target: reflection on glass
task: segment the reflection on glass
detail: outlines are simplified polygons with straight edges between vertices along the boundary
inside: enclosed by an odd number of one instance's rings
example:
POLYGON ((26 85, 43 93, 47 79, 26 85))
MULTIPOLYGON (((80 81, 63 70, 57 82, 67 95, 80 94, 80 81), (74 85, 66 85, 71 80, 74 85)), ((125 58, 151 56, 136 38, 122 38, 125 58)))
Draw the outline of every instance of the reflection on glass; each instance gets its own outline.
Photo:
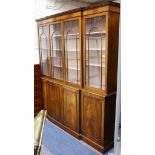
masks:
POLYGON ((77 20, 73 20, 75 21, 71 21, 65 22, 64 27, 64 31, 65 37, 64 35, 65 43, 65 73, 66 81, 78 84, 80 83, 80 50, 79 45, 80 47, 79 40, 79 21, 77 20))
POLYGON ((51 50, 52 66, 52 77, 58 79, 63 79, 62 61, 62 42, 61 29, 61 25, 60 23, 58 24, 54 24, 50 26, 50 36, 51 50))
POLYGON ((86 48, 85 63, 86 69, 85 80, 85 84, 88 86, 92 87, 105 89, 105 27, 106 29, 105 22, 105 16, 101 16, 97 17, 91 18, 86 19, 86 41, 85 39, 86 44, 86 48))
POLYGON ((39 39, 40 45, 41 63, 41 71, 43 75, 49 76, 49 70, 48 65, 49 67, 48 62, 49 62, 48 59, 48 49, 47 40, 48 36, 47 38, 48 34, 48 27, 46 26, 41 27, 39 28, 39 32, 40 40, 39 39))

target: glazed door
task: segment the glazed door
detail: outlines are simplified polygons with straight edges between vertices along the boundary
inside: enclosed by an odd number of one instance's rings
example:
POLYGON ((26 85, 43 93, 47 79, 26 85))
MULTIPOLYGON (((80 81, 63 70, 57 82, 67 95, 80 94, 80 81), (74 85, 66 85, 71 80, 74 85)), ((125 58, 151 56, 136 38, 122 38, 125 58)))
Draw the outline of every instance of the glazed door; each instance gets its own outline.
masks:
POLYGON ((40 57, 41 71, 42 75, 49 76, 50 76, 49 65, 49 54, 48 39, 48 26, 40 26, 39 29, 39 47, 40 57))
POLYGON ((64 35, 65 57, 65 81, 76 84, 80 84, 80 77, 81 79, 80 73, 81 75, 80 70, 81 56, 80 49, 81 51, 80 44, 80 26, 79 19, 77 19, 75 20, 65 21, 64 24, 64 35))
POLYGON ((52 67, 51 68, 51 72, 52 78, 59 79, 59 80, 63 80, 63 56, 62 52, 63 54, 62 43, 62 28, 61 23, 58 23, 50 25, 50 38, 51 54, 51 63, 52 67))
POLYGON ((85 92, 82 92, 82 99, 81 97, 82 105, 82 112, 81 116, 82 120, 82 135, 83 135, 93 141, 99 144, 103 145, 104 131, 104 101, 103 97, 97 96, 93 94, 85 92))
POLYGON ((86 87, 89 87, 96 88, 104 90, 105 88, 105 67, 106 63, 105 59, 106 55, 105 49, 106 51, 106 16, 104 15, 100 16, 89 16, 84 18, 84 61, 85 74, 84 79, 85 79, 84 83, 86 87))

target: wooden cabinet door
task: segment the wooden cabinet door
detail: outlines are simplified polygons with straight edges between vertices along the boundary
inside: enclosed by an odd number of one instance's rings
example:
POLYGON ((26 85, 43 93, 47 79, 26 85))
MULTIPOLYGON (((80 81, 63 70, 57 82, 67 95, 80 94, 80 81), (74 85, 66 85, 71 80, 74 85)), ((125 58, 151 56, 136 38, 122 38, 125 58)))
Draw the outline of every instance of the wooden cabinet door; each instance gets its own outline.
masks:
POLYGON ((78 131, 79 129, 79 90, 75 90, 70 88, 64 88, 64 97, 63 112, 63 120, 65 125, 71 129, 75 131, 78 131))
POLYGON ((54 83, 48 82, 47 85, 47 111, 50 116, 53 116, 51 117, 57 120, 60 120, 61 118, 61 113, 62 97, 62 90, 60 85, 54 83))
POLYGON ((83 135, 93 141, 97 142, 99 144, 103 144, 103 137, 104 133, 103 129, 104 119, 104 101, 103 97, 97 96, 96 95, 84 92, 82 92, 82 126, 82 135, 83 135))

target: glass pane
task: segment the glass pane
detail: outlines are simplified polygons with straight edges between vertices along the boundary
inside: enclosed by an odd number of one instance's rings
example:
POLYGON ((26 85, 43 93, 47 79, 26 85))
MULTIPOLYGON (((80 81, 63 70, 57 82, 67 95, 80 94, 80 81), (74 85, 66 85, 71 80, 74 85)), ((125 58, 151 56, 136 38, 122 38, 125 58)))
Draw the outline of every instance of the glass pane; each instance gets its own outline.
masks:
POLYGON ((61 29, 61 25, 60 23, 58 24, 54 24, 50 26, 50 35, 51 51, 52 67, 52 77, 58 79, 63 79, 63 75, 62 62, 62 42, 61 29))
POLYGON ((41 71, 43 75, 49 76, 49 67, 48 63, 49 65, 48 54, 48 46, 47 42, 48 36, 48 27, 46 26, 42 26, 44 27, 40 27, 39 30, 40 42, 40 46, 41 60, 41 71))
POLYGON ((75 20, 73 21, 69 21, 64 23, 64 31, 65 37, 64 35, 65 41, 65 65, 66 71, 65 69, 66 79, 69 83, 70 82, 78 84, 80 84, 80 53, 79 30, 79 20, 75 20))
POLYGON ((86 45, 86 50, 85 61, 86 71, 85 84, 88 86, 92 87, 105 89, 105 34, 106 36, 105 31, 106 27, 105 22, 105 16, 100 16, 98 17, 90 18, 86 19, 86 41, 85 39, 86 45))

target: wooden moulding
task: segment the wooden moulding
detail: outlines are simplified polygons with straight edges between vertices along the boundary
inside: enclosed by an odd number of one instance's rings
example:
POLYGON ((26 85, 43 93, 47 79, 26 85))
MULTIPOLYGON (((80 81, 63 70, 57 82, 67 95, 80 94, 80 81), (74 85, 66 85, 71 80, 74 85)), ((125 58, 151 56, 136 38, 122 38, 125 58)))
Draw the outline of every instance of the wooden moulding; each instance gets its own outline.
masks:
POLYGON ((83 11, 91 9, 94 9, 100 7, 104 7, 108 5, 120 8, 120 3, 112 2, 113 1, 109 2, 111 1, 107 2, 103 2, 96 4, 91 5, 83 8, 83 11))
POLYGON ((102 7, 103 6, 99 7, 87 10, 83 11, 83 15, 85 16, 86 15, 96 14, 97 11, 97 13, 108 12, 112 12, 119 13, 120 11, 121 10, 117 7, 113 6, 108 6, 102 7))
POLYGON ((53 118, 48 114, 47 113, 47 118, 53 123, 61 128, 73 136, 78 139, 80 139, 80 134, 72 130, 59 121, 58 121, 53 118))
POLYGON ((66 12, 64 14, 63 12, 61 16, 57 16, 58 14, 55 16, 51 16, 36 20, 38 25, 43 25, 51 23, 58 21, 62 21, 66 19, 70 19, 80 17, 81 16, 81 12, 76 12, 69 14, 66 12))
POLYGON ((45 24, 57 21, 61 21, 67 19, 78 17, 83 16, 81 15, 86 15, 93 14, 97 12, 97 13, 110 11, 113 12, 119 13, 120 11, 120 5, 119 3, 111 2, 104 2, 104 3, 89 5, 91 6, 78 8, 71 10, 67 11, 53 15, 47 16, 43 18, 37 19, 36 20, 36 21, 38 24, 39 25, 45 24))
POLYGON ((63 12, 56 14, 48 16, 42 18, 36 19, 36 23, 37 22, 45 20, 56 17, 58 17, 68 14, 74 13, 82 10, 81 8, 76 8, 78 9, 75 9, 63 12))
POLYGON ((97 150, 102 153, 104 153, 108 151, 113 148, 114 144, 114 142, 109 143, 108 145, 102 146, 96 143, 90 139, 82 135, 80 135, 80 139, 82 140, 97 150))
POLYGON ((44 81, 52 82, 53 83, 58 84, 64 87, 67 87, 73 89, 81 89, 81 86, 76 84, 74 84, 68 83, 63 81, 65 80, 54 79, 49 77, 43 76, 42 79, 44 81))

